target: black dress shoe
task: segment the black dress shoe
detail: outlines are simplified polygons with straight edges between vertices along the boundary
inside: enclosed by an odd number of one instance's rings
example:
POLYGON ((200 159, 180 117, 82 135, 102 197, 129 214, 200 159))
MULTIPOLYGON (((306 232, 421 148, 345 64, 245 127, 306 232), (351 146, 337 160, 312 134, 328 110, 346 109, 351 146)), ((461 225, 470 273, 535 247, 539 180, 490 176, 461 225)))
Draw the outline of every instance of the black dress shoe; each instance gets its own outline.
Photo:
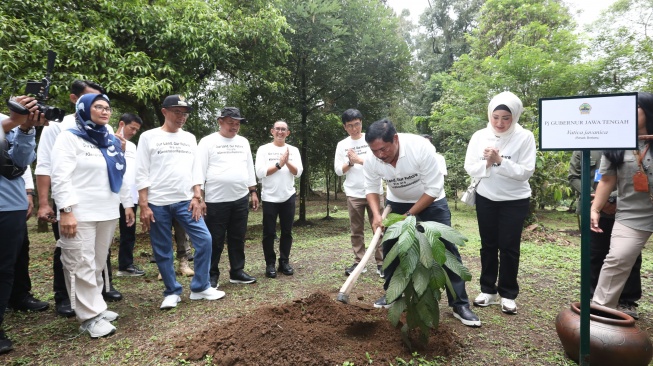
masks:
POLYGON ((31 311, 38 312, 47 310, 49 308, 49 304, 47 302, 41 301, 35 298, 32 294, 28 294, 21 302, 12 305, 12 308, 17 311, 31 311))
POLYGON ((243 271, 241 270, 237 272, 230 276, 230 283, 241 284, 249 284, 254 283, 256 282, 256 278, 252 277, 243 271))
POLYGON ((278 271, 279 271, 285 275, 292 275, 294 274, 294 270, 293 269, 289 264, 288 262, 281 262, 279 265, 278 271))
POLYGON ((0 330, 0 354, 3 354, 13 350, 13 344, 11 340, 7 338, 4 332, 0 330))
POLYGON ((469 308, 469 305, 457 305, 453 307, 453 313, 454 317, 460 320, 464 325, 472 327, 481 327, 481 322, 477 315, 469 308))
POLYGON ((121 293, 114 288, 113 285, 110 285, 110 291, 104 292, 104 290, 102 294, 105 301, 112 302, 118 301, 122 300, 123 297, 121 293))
POLYGON ((277 277, 277 273, 274 264, 270 264, 266 266, 266 271, 265 273, 266 277, 271 278, 275 278, 277 277))
POLYGON ((60 302, 55 304, 55 308, 57 313, 62 316, 67 317, 71 317, 75 316, 75 311, 72 309, 70 300, 69 299, 65 299, 60 302))

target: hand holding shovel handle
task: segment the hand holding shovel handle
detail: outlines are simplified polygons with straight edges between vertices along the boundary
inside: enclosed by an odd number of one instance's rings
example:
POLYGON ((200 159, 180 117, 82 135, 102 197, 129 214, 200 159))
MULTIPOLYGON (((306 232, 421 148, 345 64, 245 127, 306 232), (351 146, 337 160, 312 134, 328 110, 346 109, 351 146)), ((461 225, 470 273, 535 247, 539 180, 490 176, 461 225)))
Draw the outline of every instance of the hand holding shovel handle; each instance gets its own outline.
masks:
MULTIPOLYGON (((355 283, 370 257, 375 253, 378 242, 382 234, 382 228, 377 228, 373 237, 363 257, 352 273, 348 277, 346 281, 341 288, 337 296, 337 300, 344 303, 349 303, 349 295, 355 283)), ((388 214, 391 210, 391 206, 386 206, 381 219, 385 219, 388 214)))

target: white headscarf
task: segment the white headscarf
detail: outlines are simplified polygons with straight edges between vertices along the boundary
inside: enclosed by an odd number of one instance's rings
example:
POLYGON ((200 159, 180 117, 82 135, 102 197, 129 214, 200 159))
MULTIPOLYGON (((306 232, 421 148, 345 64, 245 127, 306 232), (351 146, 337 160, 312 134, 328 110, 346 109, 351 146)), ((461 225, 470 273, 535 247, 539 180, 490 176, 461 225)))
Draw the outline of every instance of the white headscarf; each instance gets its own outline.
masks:
POLYGON ((488 130, 492 132, 495 135, 500 137, 511 134, 514 130, 523 111, 523 105, 520 99, 513 93, 506 91, 493 97, 488 106, 488 130), (492 118, 492 114, 498 105, 505 105, 510 109, 512 116, 512 123, 508 130, 504 132, 499 132, 494 129, 491 123, 492 118))

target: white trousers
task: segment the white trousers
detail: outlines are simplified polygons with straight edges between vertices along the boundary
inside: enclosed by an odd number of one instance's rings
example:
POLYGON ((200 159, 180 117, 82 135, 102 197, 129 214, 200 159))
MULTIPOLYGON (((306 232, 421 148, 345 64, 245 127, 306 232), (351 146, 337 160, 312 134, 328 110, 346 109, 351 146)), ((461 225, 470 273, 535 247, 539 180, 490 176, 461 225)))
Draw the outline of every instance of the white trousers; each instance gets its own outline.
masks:
POLYGON ((102 272, 106 266, 106 260, 111 242, 113 238, 118 219, 94 222, 78 222, 76 236, 72 238, 61 237, 58 243, 62 250, 61 257, 67 290, 70 295, 72 307, 75 311, 77 320, 81 322, 95 317, 108 308, 101 294, 103 285, 102 272))
POLYGON ((647 231, 638 230, 630 228, 616 221, 613 227, 610 246, 610 250, 604 261, 599 277, 592 301, 596 304, 612 308, 616 308, 621 294, 635 262, 652 233, 647 231))

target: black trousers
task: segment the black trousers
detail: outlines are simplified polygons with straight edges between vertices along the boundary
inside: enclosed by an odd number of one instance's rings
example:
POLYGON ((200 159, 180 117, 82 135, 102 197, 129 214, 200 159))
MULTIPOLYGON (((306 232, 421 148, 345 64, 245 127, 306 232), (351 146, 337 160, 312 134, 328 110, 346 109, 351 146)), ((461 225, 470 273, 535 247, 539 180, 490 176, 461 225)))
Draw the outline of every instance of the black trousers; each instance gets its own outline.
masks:
POLYGON ((228 254, 230 265, 230 276, 244 269, 245 261, 245 236, 247 228, 248 215, 249 211, 249 195, 232 202, 207 203, 207 214, 204 219, 212 238, 212 252, 210 270, 210 275, 219 277, 220 273, 219 268, 219 264, 224 247, 226 237, 228 254))
POLYGON ((266 265, 273 265, 276 261, 276 256, 274 248, 274 242, 276 234, 276 223, 277 217, 279 218, 281 233, 279 240, 280 241, 279 254, 279 263, 288 263, 293 240, 292 233, 292 229, 295 213, 295 208, 296 194, 293 194, 287 201, 278 203, 263 201, 263 237, 262 244, 266 265))
POLYGON ((529 208, 529 198, 509 201, 492 201, 476 193, 476 208, 481 244, 480 254, 481 260, 481 268, 480 285, 482 293, 494 294, 498 293, 503 298, 515 300, 519 293, 519 287, 517 279, 519 267, 521 236, 524 222, 528 214, 529 208))
POLYGON ((14 280, 16 260, 23 245, 24 237, 26 230, 26 210, 20 210, 16 211, 6 211, 0 212, 0 233, 3 233, 0 237, 0 328, 1 330, 5 312, 11 295, 14 280))
MULTIPOLYGON (((451 215, 446 198, 435 201, 421 212, 415 215, 418 221, 432 221, 451 226, 451 215)), ((444 267, 446 273, 449 278, 456 296, 452 295, 447 287, 447 296, 449 306, 469 305, 469 300, 466 292, 464 280, 459 276, 446 267, 444 267)), ((413 207, 414 203, 401 203, 393 202, 388 200, 386 205, 390 205, 393 213, 403 214, 413 207)), ((387 290, 395 270, 399 264, 399 258, 397 258, 384 270, 385 278, 384 289, 387 290)), ((458 260, 462 262, 457 246, 452 243, 440 238, 446 249, 450 251, 458 260)), ((388 240, 383 242, 383 252, 384 258, 396 243, 398 239, 388 240)), ((390 302, 396 299, 386 299, 390 302)))
MULTIPOLYGON (((119 227, 120 237, 120 241, 118 257, 119 270, 124 270, 133 264, 133 254, 136 238, 136 223, 130 227, 127 226, 125 212, 124 208, 121 203, 119 208, 120 212, 119 227)), ((135 204, 133 208, 134 214, 136 215, 138 208, 135 204)))
POLYGON ((28 235, 27 225, 24 232, 23 241, 17 257, 14 269, 14 280, 11 294, 9 302, 10 306, 18 306, 30 293, 32 288, 31 281, 29 274, 29 249, 30 243, 28 235))
MULTIPOLYGON (((590 232, 590 270, 591 272, 590 285, 591 298, 593 296, 598 280, 603 263, 610 249, 610 242, 612 230, 615 222, 614 218, 609 218, 601 217, 599 221, 599 226, 603 231, 603 233, 590 232)), ((619 299, 619 303, 633 305, 640 299, 642 294, 640 270, 641 270, 642 257, 641 253, 637 258, 635 263, 627 280, 619 299)))

